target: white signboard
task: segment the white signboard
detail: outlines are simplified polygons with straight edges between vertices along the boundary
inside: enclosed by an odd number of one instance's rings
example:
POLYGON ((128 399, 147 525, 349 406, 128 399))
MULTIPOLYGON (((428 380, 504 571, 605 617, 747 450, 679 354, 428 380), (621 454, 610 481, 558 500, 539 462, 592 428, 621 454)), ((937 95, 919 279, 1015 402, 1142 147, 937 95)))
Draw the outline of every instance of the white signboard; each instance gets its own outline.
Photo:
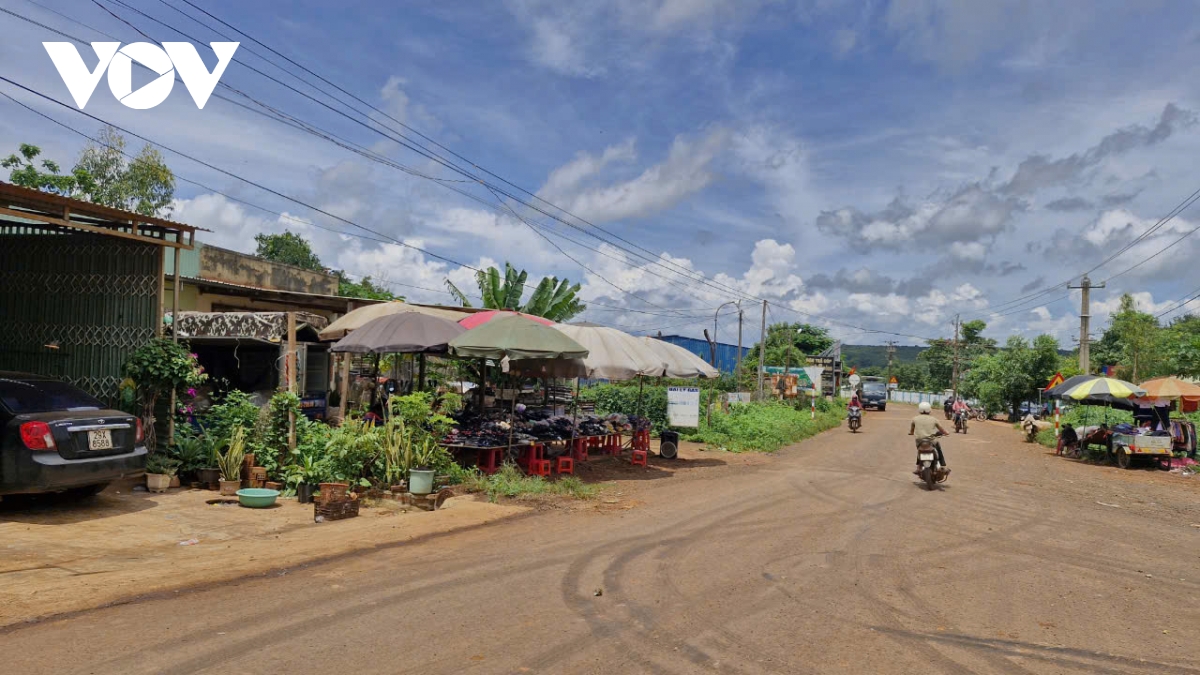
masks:
POLYGON ((700 389, 696 388, 682 387, 669 387, 667 392, 668 398, 668 424, 673 427, 698 427, 699 415, 700 389))
POLYGON ((820 366, 806 366, 804 370, 810 381, 816 385, 814 388, 814 392, 819 391, 822 376, 824 368, 820 366))
POLYGON ((852 374, 849 378, 850 383, 854 386, 856 386, 861 382, 861 378, 856 374, 852 374))
POLYGON ((748 392, 730 392, 726 394, 728 404, 729 403, 750 403, 752 400, 752 395, 748 392))

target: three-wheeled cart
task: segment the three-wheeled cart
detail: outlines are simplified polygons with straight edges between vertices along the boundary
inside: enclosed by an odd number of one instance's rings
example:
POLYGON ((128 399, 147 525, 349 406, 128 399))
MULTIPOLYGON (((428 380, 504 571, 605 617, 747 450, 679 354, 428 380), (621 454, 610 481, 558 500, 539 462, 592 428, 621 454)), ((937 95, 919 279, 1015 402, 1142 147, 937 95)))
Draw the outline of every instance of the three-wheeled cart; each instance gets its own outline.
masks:
POLYGON ((1114 434, 1112 440, 1112 448, 1118 465, 1122 468, 1130 468, 1135 459, 1148 459, 1154 461, 1171 460, 1173 448, 1173 438, 1169 435, 1154 436, 1150 435, 1114 434))

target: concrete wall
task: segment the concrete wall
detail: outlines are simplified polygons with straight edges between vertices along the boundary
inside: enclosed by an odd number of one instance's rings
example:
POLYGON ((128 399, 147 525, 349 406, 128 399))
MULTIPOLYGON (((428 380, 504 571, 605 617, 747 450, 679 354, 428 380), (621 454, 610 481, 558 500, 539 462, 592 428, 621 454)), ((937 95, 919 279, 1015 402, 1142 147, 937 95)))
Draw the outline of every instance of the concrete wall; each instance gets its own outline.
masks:
POLYGON ((293 266, 269 261, 253 256, 205 244, 200 252, 199 277, 206 279, 269 289, 328 295, 338 295, 338 281, 335 275, 308 270, 293 266))

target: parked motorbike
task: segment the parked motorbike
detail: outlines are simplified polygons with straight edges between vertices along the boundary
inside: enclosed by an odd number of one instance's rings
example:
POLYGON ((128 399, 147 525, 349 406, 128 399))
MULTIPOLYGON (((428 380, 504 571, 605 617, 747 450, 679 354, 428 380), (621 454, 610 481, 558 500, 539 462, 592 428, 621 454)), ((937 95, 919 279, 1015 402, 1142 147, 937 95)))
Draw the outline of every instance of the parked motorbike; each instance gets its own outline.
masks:
POLYGON ((955 413, 954 416, 955 433, 960 433, 967 434, 967 413, 955 413))
POLYGON ((848 414, 848 428, 855 434, 861 426, 862 409, 858 407, 850 407, 848 414))
POLYGON ((985 409, 981 408, 973 409, 973 417, 978 421, 986 421, 990 418, 985 409))
POLYGON ((945 466, 937 459, 937 454, 934 444, 934 440, 930 438, 923 438, 917 440, 917 459, 919 475, 929 491, 934 490, 936 484, 944 482, 948 477, 949 473, 945 466))
POLYGON ((1035 443, 1037 440, 1038 428, 1036 424, 1030 424, 1025 427, 1025 435, 1027 443, 1035 443))

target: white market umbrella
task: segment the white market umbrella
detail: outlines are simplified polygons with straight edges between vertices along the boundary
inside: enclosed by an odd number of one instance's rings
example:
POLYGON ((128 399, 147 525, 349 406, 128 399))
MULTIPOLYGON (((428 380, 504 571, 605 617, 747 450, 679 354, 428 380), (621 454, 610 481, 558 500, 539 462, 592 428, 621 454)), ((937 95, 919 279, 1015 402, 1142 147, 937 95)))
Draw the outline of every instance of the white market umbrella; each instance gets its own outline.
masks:
POLYGON ((557 324, 553 326, 586 348, 589 353, 583 361, 589 379, 626 380, 642 375, 656 376, 661 374, 667 366, 665 359, 640 340, 617 329, 592 325, 557 324))
POLYGON ((427 307, 406 303, 401 301, 365 305, 344 315, 319 332, 319 338, 324 341, 331 340, 339 340, 351 332, 378 318, 402 312, 414 312, 457 322, 467 316, 469 312, 457 311, 452 308, 441 308, 427 307))
POLYGON ((714 378, 719 377, 719 371, 702 359, 691 352, 681 347, 655 338, 644 337, 640 340, 662 358, 665 364, 665 369, 660 375, 670 378, 695 378, 699 377, 714 378))

